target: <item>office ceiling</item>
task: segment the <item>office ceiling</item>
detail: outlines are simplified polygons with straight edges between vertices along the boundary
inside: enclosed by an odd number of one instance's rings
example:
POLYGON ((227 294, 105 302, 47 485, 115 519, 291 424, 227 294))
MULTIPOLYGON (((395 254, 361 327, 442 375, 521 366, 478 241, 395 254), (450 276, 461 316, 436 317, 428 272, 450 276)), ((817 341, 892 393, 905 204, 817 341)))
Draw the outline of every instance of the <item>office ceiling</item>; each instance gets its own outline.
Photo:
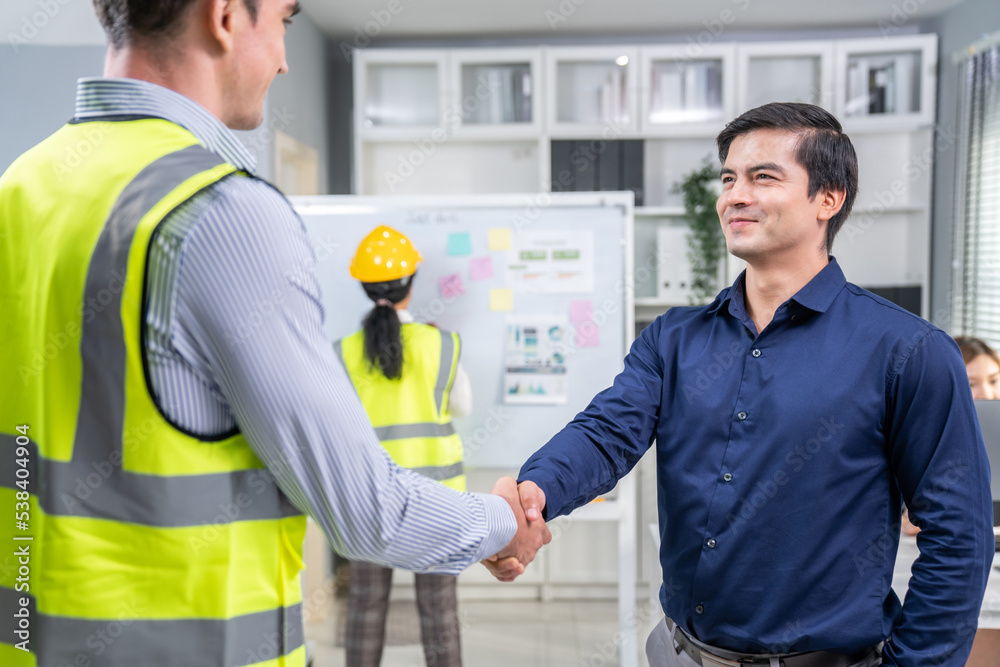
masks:
POLYGON ((362 35, 380 40, 424 38, 539 37, 564 38, 582 35, 621 35, 690 34, 699 32, 800 29, 906 27, 960 4, 963 0, 682 0, 358 0, 349 1, 300 0, 305 10, 326 34, 340 38, 362 35))
MULTIPOLYGON (((712 40, 723 39, 726 33, 796 29, 811 30, 831 28, 880 29, 914 32, 916 23, 960 4, 961 0, 538 0, 300 0, 306 12, 328 36, 354 44, 356 38, 373 37, 377 41, 427 39, 457 40, 490 37, 507 39, 519 37, 558 42, 581 36, 674 35, 694 38, 704 31, 712 40)), ((89 0, 42 2, 38 0, 0 0, 0 43, 7 42, 16 49, 23 44, 104 44, 104 37, 89 0)))

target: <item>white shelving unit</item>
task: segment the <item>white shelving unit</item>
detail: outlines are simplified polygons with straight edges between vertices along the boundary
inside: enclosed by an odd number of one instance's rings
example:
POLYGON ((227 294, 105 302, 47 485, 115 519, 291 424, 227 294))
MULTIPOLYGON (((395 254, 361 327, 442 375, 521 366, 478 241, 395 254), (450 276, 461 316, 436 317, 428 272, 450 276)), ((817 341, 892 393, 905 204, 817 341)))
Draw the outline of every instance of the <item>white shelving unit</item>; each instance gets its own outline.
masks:
POLYGON ((899 131, 917 129, 931 125, 935 117, 937 54, 937 39, 935 34, 898 37, 890 39, 868 39, 835 41, 836 101, 834 112, 842 121, 846 131, 882 131, 888 129, 899 131))
POLYGON ((641 59, 642 80, 640 84, 641 106, 641 132, 644 137, 684 137, 715 136, 733 116, 735 105, 735 89, 736 45, 731 43, 700 46, 694 56, 689 55, 689 44, 649 47, 642 48, 641 59))
POLYGON ((540 136, 542 124, 539 100, 544 93, 542 78, 542 52, 538 49, 483 49, 452 51, 448 63, 451 86, 455 93, 448 101, 449 111, 457 120, 453 136, 470 140, 485 139, 537 140, 540 136))
POLYGON ((770 101, 804 102, 821 106, 834 112, 834 43, 819 41, 790 41, 777 43, 772 42, 741 44, 738 48, 737 96, 736 115, 770 101))
POLYGON ((637 96, 639 72, 638 64, 639 50, 634 47, 551 47, 545 49, 547 81, 546 114, 548 134, 554 138, 623 138, 634 135, 638 126, 637 96))

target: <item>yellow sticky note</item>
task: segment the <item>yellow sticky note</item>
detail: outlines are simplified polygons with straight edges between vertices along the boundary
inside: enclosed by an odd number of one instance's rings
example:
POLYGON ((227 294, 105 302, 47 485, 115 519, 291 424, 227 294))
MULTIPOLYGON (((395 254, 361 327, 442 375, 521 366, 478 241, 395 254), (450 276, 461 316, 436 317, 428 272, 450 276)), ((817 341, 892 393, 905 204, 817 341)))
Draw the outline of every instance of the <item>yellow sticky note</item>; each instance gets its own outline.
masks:
POLYGON ((513 308, 513 297, 512 290, 507 288, 490 289, 490 311, 511 311, 513 308))
POLYGON ((501 251, 508 250, 511 245, 511 232, 510 228, 490 228, 488 234, 489 251, 501 251))

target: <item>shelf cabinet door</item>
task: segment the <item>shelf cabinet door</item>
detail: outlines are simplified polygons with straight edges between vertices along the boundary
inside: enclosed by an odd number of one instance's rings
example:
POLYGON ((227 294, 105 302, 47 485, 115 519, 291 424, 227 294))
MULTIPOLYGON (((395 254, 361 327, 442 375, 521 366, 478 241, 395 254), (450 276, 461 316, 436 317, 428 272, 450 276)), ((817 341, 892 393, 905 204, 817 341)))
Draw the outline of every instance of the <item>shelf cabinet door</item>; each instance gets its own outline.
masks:
POLYGON ((833 67, 833 46, 831 42, 814 41, 808 42, 756 43, 738 46, 738 90, 736 115, 770 102, 800 102, 818 105, 834 112, 833 67))
POLYGON ((734 114, 735 46, 731 44, 717 45, 677 44, 668 46, 644 47, 641 54, 641 78, 639 94, 641 101, 641 118, 640 127, 643 133, 650 136, 690 136, 717 133, 734 114))
POLYGON ((541 50, 537 49, 458 49, 450 51, 450 99, 445 123, 459 136, 490 138, 511 138, 538 137, 541 127, 539 98, 541 94, 541 50))
POLYGON ((843 122, 846 130, 869 130, 911 128, 933 124, 935 116, 937 53, 937 36, 932 33, 891 39, 872 39, 842 40, 835 43, 835 54, 837 85, 836 114, 843 122))
POLYGON ((616 138, 625 133, 634 133, 637 126, 637 108, 636 103, 638 50, 634 48, 598 47, 594 48, 547 48, 547 128, 553 136, 584 138, 599 136, 606 139, 616 138))
POLYGON ((358 52, 355 59, 355 78, 356 84, 355 123, 359 134, 367 138, 390 138, 412 134, 414 130, 431 130, 442 127, 447 94, 446 77, 447 54, 443 51, 419 49, 384 49, 358 52))

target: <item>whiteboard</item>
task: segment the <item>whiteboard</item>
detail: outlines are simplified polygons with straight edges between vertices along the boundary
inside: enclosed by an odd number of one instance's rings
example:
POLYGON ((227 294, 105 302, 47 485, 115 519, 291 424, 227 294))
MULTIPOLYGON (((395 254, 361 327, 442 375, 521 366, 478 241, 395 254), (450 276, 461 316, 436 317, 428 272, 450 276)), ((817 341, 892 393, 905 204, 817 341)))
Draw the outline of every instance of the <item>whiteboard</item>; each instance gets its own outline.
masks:
POLYGON ((373 304, 349 273, 349 262, 361 240, 376 226, 386 224, 407 235, 425 258, 416 275, 409 310, 419 322, 432 323, 446 330, 458 332, 462 341, 461 362, 472 382, 474 407, 471 415, 453 422, 464 443, 466 466, 484 468, 516 468, 581 411, 597 393, 609 386, 623 366, 623 359, 634 336, 634 305, 632 271, 633 193, 604 192, 509 195, 408 197, 333 196, 291 198, 313 245, 325 313, 324 330, 331 342, 355 332, 373 304), (527 405, 505 403, 503 386, 505 338, 508 316, 570 317, 570 303, 589 299, 592 305, 591 332, 597 330, 598 345, 570 348, 566 356, 568 395, 565 404, 527 405), (489 249, 490 229, 510 228, 512 243, 540 232, 589 232, 593 238, 593 291, 563 293, 514 291, 511 312, 490 310, 490 290, 508 287, 507 252, 489 249), (463 295, 442 297, 438 278, 459 273, 465 286, 463 295), (470 276, 473 258, 492 257, 493 277, 475 280, 470 276), (449 254, 449 234, 468 234, 471 254, 449 254))

